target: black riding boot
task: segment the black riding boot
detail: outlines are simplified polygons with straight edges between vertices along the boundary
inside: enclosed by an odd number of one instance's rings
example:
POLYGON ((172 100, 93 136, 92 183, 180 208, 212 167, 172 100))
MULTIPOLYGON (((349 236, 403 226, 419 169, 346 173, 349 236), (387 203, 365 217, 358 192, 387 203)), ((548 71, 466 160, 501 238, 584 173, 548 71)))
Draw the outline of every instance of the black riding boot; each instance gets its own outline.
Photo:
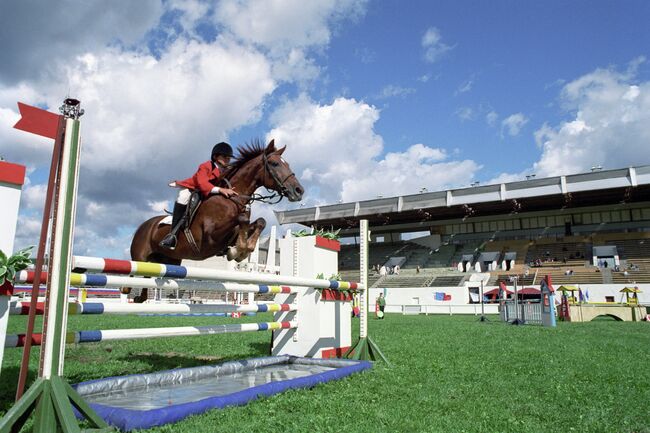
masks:
POLYGON ((177 237, 176 235, 182 225, 182 221, 186 211, 187 205, 180 204, 176 202, 174 205, 171 229, 170 233, 158 244, 162 247, 172 250, 176 248, 177 241, 177 237))

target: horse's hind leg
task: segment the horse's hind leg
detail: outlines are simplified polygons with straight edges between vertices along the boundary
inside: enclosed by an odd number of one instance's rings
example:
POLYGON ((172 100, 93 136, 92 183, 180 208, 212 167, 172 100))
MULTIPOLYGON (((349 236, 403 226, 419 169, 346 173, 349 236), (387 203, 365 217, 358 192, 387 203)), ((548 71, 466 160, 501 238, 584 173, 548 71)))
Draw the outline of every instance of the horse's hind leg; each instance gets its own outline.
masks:
MULTIPOLYGON (((131 259, 135 261, 152 262, 166 264, 172 264, 177 265, 181 263, 181 260, 170 258, 154 252, 152 247, 153 237, 158 227, 159 218, 153 218, 142 224, 135 233, 131 245, 131 259)), ((142 288, 139 296, 134 297, 134 302, 139 303, 145 302, 148 298, 148 288, 142 288)), ((131 288, 123 288, 122 293, 130 293, 131 288)))
POLYGON ((252 230, 252 232, 249 232, 246 250, 247 250, 245 258, 249 256, 254 250, 260 236, 266 225, 266 221, 262 218, 258 218, 250 227, 252 230))
POLYGON ((239 230, 239 234, 236 245, 235 247, 230 247, 228 251, 228 259, 240 262, 248 258, 254 249, 261 233, 266 225, 266 221, 262 218, 258 218, 255 222, 251 224, 247 221, 245 225, 240 225, 239 230))
POLYGON ((243 213, 238 216, 238 234, 234 246, 230 246, 227 250, 227 260, 235 260, 240 263, 247 256, 246 251, 247 247, 248 233, 250 228, 249 213, 243 213))

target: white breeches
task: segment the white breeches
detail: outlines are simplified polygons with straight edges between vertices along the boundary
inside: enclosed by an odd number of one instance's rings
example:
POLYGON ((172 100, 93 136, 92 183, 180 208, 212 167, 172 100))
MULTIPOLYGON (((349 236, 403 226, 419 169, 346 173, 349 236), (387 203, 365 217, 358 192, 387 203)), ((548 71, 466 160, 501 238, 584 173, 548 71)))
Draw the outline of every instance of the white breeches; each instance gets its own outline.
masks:
POLYGON ((178 193, 177 197, 176 202, 182 205, 186 205, 189 203, 191 196, 191 191, 187 188, 181 188, 178 193))

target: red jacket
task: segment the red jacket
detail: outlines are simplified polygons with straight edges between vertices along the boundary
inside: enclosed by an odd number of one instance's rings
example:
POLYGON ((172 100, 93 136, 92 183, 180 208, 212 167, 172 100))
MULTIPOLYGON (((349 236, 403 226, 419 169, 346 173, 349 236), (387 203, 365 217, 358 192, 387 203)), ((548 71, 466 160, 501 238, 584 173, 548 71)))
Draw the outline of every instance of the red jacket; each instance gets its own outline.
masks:
POLYGON ((206 161, 199 166, 195 174, 191 177, 184 180, 177 181, 175 185, 194 190, 199 190, 204 198, 208 196, 222 174, 217 165, 212 163, 212 161, 206 161), (214 180, 214 183, 210 182, 214 180))

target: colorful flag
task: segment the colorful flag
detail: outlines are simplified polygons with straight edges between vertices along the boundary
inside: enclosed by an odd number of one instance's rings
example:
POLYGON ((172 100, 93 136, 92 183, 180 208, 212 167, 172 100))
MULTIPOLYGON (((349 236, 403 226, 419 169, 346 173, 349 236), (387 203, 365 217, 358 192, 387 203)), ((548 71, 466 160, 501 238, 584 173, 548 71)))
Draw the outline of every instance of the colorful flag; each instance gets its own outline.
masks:
POLYGON ((443 294, 444 296, 443 301, 450 301, 452 298, 451 294, 447 294, 445 293, 443 294))
POLYGON ((441 292, 435 292, 435 300, 438 301, 443 301, 445 296, 445 293, 441 292))
POLYGON ((585 293, 585 298, 588 303, 589 300, 589 295, 588 288, 585 293))

